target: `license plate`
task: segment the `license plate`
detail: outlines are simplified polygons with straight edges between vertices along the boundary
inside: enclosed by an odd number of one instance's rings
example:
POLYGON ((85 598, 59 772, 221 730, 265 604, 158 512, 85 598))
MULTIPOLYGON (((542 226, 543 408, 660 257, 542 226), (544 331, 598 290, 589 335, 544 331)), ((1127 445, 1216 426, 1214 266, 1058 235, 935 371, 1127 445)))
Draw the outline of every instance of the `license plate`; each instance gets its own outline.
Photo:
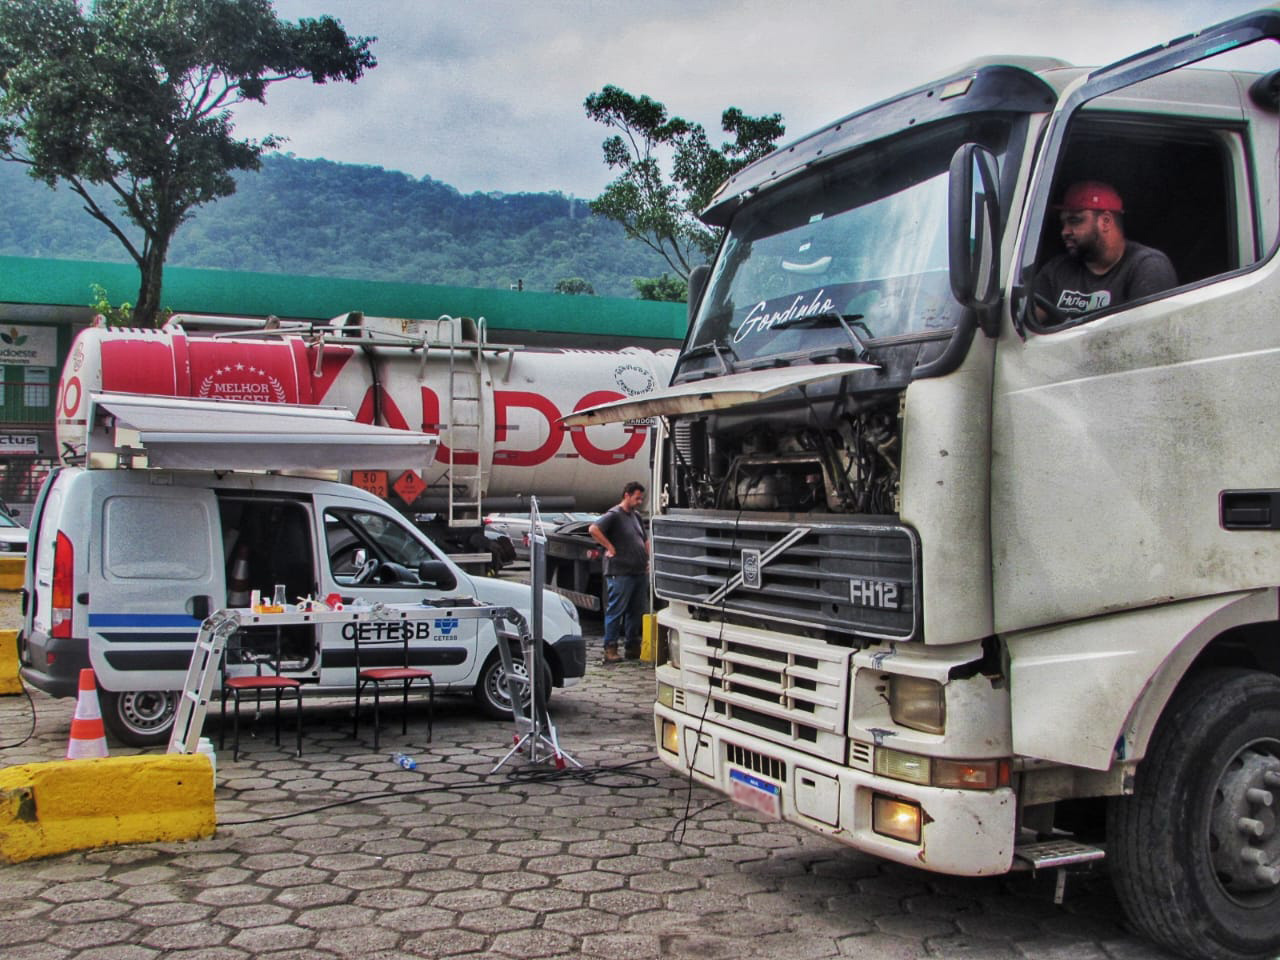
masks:
POLYGON ((745 806, 756 810, 775 819, 781 819, 780 800, 780 787, 737 769, 730 769, 730 795, 733 800, 745 806))

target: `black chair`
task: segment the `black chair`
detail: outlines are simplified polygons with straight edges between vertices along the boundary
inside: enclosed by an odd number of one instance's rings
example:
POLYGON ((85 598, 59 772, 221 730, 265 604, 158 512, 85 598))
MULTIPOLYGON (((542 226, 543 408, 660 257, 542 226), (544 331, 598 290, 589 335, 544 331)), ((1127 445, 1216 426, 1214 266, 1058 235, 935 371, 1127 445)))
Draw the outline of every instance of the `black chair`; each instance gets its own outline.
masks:
POLYGON ((258 714, 261 710, 263 691, 275 692, 275 745, 281 745, 281 729, 280 716, 282 697, 286 691, 292 691, 296 700, 296 756, 302 756, 301 684, 298 680, 280 675, 281 657, 281 629, 275 627, 274 656, 264 655, 245 646, 245 634, 242 629, 232 637, 224 651, 222 667, 221 732, 219 749, 225 748, 226 726, 226 705, 229 694, 234 700, 234 725, 233 762, 237 760, 240 740, 239 722, 241 695, 250 692, 255 693, 258 714), (239 663, 254 663, 255 674, 227 676, 228 661, 233 653, 239 663), (264 665, 271 667, 271 673, 263 674, 264 665))
POLYGON ((380 710, 380 692, 383 684, 400 684, 402 696, 402 736, 407 734, 408 694, 416 681, 426 681, 428 693, 428 743, 433 739, 434 679, 430 670, 414 667, 410 663, 408 631, 403 631, 401 639, 367 639, 353 641, 356 676, 356 692, 353 737, 358 738, 361 700, 364 688, 372 684, 374 696, 374 750, 379 748, 380 710), (367 663, 362 664, 362 656, 367 663))

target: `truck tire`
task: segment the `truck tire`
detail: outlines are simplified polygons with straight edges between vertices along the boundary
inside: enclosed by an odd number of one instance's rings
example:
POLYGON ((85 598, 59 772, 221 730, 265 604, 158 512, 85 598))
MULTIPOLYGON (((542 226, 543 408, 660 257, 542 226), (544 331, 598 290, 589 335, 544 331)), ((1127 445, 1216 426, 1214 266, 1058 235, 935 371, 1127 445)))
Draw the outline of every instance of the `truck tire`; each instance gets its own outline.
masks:
POLYGON ((174 691, 127 691, 123 692, 104 692, 102 699, 103 722, 106 729, 118 742, 129 746, 142 747, 168 744, 173 726, 180 695, 174 691))
MULTIPOLYGON (((512 717, 510 700, 502 680, 502 664, 498 651, 494 650, 486 661, 473 690, 473 697, 480 708, 489 718, 509 721, 512 717)), ((553 680, 551 668, 544 659, 542 663, 544 678, 544 687, 550 699, 553 680)), ((516 660, 513 665, 515 671, 524 676, 524 663, 520 660, 516 660)))
POLYGON ((1175 694, 1162 715, 1145 758, 1138 768, 1133 796, 1111 798, 1108 813, 1108 864, 1118 896, 1129 920, 1143 935, 1186 956, 1214 960, 1269 960, 1280 954, 1280 830, 1276 824, 1280 801, 1280 678, 1257 671, 1218 667, 1194 677, 1175 694))

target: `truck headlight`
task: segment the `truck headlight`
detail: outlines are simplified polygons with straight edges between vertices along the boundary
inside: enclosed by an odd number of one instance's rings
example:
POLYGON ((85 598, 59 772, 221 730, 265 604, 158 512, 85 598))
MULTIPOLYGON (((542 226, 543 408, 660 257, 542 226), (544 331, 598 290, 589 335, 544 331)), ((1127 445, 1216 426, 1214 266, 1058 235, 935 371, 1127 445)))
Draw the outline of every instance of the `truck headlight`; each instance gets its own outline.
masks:
POLYGON ((945 699, 943 686, 936 681, 903 675, 891 674, 889 681, 889 700, 891 717, 894 722, 908 728, 934 734, 943 734, 945 730, 945 699))

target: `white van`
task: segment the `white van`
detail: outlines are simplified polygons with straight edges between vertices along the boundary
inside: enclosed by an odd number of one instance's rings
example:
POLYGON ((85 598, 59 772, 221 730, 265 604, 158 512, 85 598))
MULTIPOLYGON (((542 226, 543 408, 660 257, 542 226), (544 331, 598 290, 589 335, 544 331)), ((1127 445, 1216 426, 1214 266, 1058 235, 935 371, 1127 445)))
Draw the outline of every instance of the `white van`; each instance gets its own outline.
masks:
MULTIPOLYGON (((24 590, 24 623, 19 642, 22 679, 58 698, 76 696, 78 670, 91 665, 98 677, 107 729, 121 742, 139 747, 167 742, 200 621, 211 612, 228 605, 228 592, 252 587, 267 596, 282 583, 291 602, 302 595, 405 603, 446 597, 530 610, 529 587, 466 574, 384 501, 357 488, 329 481, 258 474, 153 469, 133 470, 62 467, 49 476, 31 514, 33 549, 29 551, 24 590)), ((431 668, 438 689, 470 691, 486 714, 510 716, 492 622, 463 619, 451 628, 442 620, 411 649, 412 663, 431 668)), ((283 673, 303 681, 304 694, 323 695, 347 693, 355 687, 352 643, 339 635, 340 624, 283 627, 283 673)), ((548 590, 544 598, 544 649, 549 681, 557 687, 574 684, 585 673, 585 646, 574 606, 548 590)), ((257 641, 274 649, 274 627, 257 641)))

